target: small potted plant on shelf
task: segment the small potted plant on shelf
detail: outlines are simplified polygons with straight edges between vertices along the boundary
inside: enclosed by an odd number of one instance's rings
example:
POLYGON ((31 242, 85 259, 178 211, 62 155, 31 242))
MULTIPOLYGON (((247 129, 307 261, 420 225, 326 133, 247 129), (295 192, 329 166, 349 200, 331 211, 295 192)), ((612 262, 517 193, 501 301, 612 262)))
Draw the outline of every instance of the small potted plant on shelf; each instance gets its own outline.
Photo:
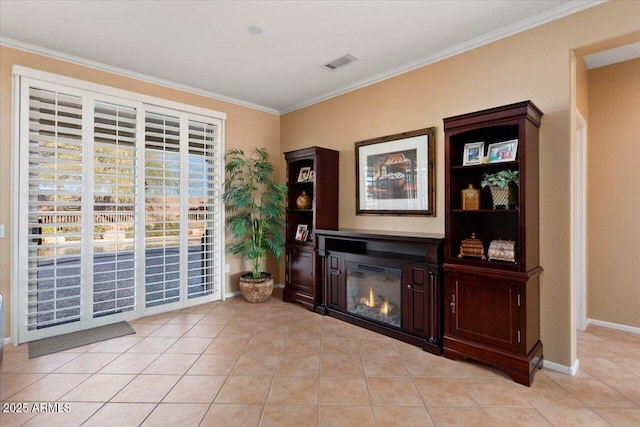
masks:
POLYGON ((257 148, 249 155, 239 148, 227 151, 225 168, 226 176, 222 198, 227 214, 227 227, 233 238, 229 251, 233 254, 242 256, 250 262, 251 271, 240 276, 240 289, 247 302, 262 302, 269 298, 273 290, 273 275, 262 271, 262 265, 269 251, 277 258, 281 256, 285 240, 283 233, 284 227, 284 203, 287 192, 287 186, 276 181, 274 167, 269 160, 268 152, 262 148, 257 148))
POLYGON ((491 174, 484 174, 484 179, 480 182, 483 188, 488 186, 491 192, 494 209, 516 207, 517 201, 517 188, 519 185, 519 178, 518 171, 514 171, 507 169, 491 174))

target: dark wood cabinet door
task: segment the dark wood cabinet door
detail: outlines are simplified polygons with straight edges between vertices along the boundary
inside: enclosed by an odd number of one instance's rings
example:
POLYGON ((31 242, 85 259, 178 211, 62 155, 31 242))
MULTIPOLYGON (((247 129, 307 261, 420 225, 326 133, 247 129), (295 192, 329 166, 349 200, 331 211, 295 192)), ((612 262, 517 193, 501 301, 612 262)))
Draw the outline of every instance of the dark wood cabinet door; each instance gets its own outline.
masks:
POLYGON ((333 255, 327 256, 327 289, 326 302, 327 306, 336 309, 343 311, 346 310, 346 289, 345 276, 343 271, 344 265, 343 258, 333 255))
POLYGON ((403 330, 412 334, 424 337, 430 337, 430 308, 431 306, 429 284, 429 276, 424 266, 408 265, 404 269, 403 276, 403 330))
POLYGON ((305 294, 311 297, 315 294, 314 286, 313 265, 313 260, 314 252, 310 251, 291 249, 287 254, 287 281, 286 286, 290 287, 297 292, 305 294))
POLYGON ((520 328, 520 300, 518 283, 498 279, 488 280, 482 277, 470 275, 448 274, 445 299, 448 304, 447 311, 446 334, 463 338, 517 352, 520 348, 521 333, 520 328))

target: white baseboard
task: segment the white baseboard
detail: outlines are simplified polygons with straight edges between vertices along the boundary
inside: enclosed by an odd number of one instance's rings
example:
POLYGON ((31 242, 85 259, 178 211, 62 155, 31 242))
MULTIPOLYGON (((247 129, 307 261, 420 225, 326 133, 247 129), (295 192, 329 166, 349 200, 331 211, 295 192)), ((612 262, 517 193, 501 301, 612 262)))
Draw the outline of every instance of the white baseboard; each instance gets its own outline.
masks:
POLYGON ((571 366, 567 366, 551 362, 545 359, 543 361, 543 365, 545 368, 573 376, 575 376, 579 368, 579 360, 576 359, 575 363, 571 366))
POLYGON ((593 319, 587 319, 587 325, 593 325, 600 326, 632 333, 640 334, 640 328, 626 325, 618 324, 610 322, 593 319))

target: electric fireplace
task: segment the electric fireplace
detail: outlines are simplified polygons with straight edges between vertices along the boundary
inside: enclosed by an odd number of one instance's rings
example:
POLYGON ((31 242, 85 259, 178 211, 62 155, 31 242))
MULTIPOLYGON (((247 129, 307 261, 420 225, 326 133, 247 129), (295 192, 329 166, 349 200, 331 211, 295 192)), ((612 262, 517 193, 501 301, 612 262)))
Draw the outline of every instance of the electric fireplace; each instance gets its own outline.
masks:
POLYGON ((401 328, 401 284, 402 270, 395 268, 389 268, 347 261, 346 270, 347 312, 392 326, 401 328))
POLYGON ((316 229, 316 240, 322 285, 320 299, 322 303, 314 308, 316 312, 334 317, 372 331, 386 335, 420 347, 435 354, 442 354, 443 315, 442 264, 444 240, 441 236, 411 233, 404 234, 392 233, 365 233, 353 230, 332 230, 316 229))

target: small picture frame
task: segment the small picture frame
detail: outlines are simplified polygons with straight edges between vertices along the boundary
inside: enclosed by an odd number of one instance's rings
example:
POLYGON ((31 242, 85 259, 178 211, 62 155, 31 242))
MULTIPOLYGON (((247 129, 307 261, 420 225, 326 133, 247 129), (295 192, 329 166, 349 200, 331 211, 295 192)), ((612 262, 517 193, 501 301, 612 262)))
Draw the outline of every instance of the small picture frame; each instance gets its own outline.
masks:
POLYGON ((314 172, 315 171, 311 170, 308 175, 308 181, 311 182, 314 180, 314 172))
POLYGON ((479 164, 481 163, 481 160, 484 154, 484 142, 472 142, 464 145, 463 160, 463 166, 479 164))
POLYGON ((299 172, 297 182, 306 182, 310 181, 310 175, 312 172, 311 167, 302 167, 299 172))
POLYGON ((489 163, 494 163, 514 161, 516 160, 518 143, 518 139, 511 140, 490 144, 489 143, 487 155, 489 163))
POLYGON ((299 224, 297 227, 296 231, 295 240, 302 241, 306 241, 308 236, 308 225, 304 224, 299 224))

